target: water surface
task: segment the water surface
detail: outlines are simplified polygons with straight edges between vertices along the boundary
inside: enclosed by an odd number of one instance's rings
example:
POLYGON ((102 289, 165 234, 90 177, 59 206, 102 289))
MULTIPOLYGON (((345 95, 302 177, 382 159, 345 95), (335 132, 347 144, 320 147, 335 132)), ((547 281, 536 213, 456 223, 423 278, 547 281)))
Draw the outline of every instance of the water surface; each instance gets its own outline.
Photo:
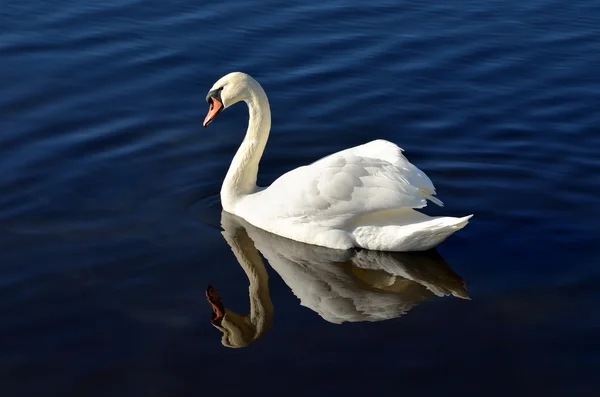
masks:
POLYGON ((592 396, 597 392, 600 351, 598 208, 600 157, 600 6, 594 1, 454 1, 288 2, 264 1, 214 2, 117 0, 103 1, 8 0, 0 8, 0 260, 0 391, 3 396, 190 396, 216 392, 222 396, 254 392, 266 395, 362 394, 592 396), (446 207, 424 209, 429 215, 474 216, 469 225, 426 257, 333 257, 308 249, 285 250, 285 244, 258 237, 241 224, 230 228, 249 253, 259 251, 268 259, 250 267, 240 264, 222 226, 219 186, 246 127, 247 111, 241 104, 225 111, 207 130, 200 127, 208 106, 202 100, 216 79, 235 69, 250 73, 265 87, 274 116, 271 136, 260 167, 258 183, 265 186, 285 172, 330 153, 377 138, 389 139, 405 149, 405 155, 431 177, 446 207), (258 296, 271 302, 273 311, 260 310, 263 333, 239 350, 223 347, 221 330, 213 326, 204 290, 214 284, 228 311, 245 315, 251 312, 248 269, 265 269, 268 294, 261 280, 258 296), (323 306, 315 297, 345 298, 323 306), (472 300, 460 299, 462 287, 472 300))

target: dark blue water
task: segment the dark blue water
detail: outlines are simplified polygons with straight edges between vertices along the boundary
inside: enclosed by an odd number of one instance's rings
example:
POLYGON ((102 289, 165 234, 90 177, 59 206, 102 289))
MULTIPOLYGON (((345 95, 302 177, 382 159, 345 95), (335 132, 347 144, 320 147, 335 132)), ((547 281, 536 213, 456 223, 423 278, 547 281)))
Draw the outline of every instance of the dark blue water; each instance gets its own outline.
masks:
POLYGON ((527 395, 594 396, 600 385, 600 277, 598 244, 600 177, 600 4, 591 0, 478 1, 259 1, 219 2, 116 0, 105 1, 7 0, 0 7, 0 395, 5 396, 194 396, 210 394, 317 395, 374 394, 485 396, 527 395), (273 114, 273 127, 259 173, 259 184, 266 185, 285 172, 335 151, 380 137, 404 147, 407 157, 431 177, 446 207, 424 209, 427 214, 460 216, 475 213, 471 223, 428 256, 342 257, 290 246, 231 221, 223 232, 219 194, 221 182, 246 128, 247 110, 242 104, 227 110, 207 130, 200 127, 208 107, 202 98, 219 77, 237 69, 251 74, 265 87, 273 114), (212 311, 205 298, 207 284, 215 285, 227 309, 244 316, 251 312, 249 294, 257 293, 264 305, 247 322, 251 335, 238 350, 222 346, 222 331, 211 324, 212 311), (249 289, 249 278, 266 272, 269 280, 249 289), (471 301, 453 296, 464 284, 471 301), (253 263, 241 266, 237 259, 253 258, 253 263))

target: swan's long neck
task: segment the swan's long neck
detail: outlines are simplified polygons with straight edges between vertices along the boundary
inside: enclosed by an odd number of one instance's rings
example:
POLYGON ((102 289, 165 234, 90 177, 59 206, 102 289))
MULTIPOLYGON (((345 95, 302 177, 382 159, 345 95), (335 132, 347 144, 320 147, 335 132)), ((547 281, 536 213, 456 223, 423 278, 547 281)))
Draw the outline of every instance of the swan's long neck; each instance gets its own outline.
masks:
POLYGON ((244 196, 255 192, 259 163, 265 148, 269 135, 271 124, 270 108, 266 94, 260 85, 255 81, 251 81, 248 86, 249 94, 245 101, 249 109, 249 121, 247 131, 243 141, 234 157, 224 180, 221 191, 221 199, 224 211, 232 212, 237 201, 244 196))

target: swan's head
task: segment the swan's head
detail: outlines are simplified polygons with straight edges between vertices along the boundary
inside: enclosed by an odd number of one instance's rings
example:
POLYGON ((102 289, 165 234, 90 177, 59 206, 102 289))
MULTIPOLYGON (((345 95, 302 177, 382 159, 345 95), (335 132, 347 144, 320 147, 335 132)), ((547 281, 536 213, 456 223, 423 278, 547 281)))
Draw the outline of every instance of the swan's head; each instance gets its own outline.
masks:
POLYGON ((250 76, 241 72, 232 72, 220 78, 212 87, 206 96, 206 100, 209 105, 209 110, 203 123, 203 126, 206 127, 212 122, 221 111, 238 102, 249 98, 250 94, 250 87, 258 83, 250 76))

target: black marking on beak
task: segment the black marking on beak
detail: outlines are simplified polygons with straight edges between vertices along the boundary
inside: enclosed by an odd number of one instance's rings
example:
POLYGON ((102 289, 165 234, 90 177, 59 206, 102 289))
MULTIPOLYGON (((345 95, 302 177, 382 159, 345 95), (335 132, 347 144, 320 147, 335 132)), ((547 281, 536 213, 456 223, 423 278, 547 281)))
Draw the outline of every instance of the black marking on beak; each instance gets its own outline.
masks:
POLYGON ((222 99, 221 98, 221 92, 223 89, 223 87, 220 87, 220 88, 213 90, 208 93, 206 97, 206 102, 209 104, 211 104, 213 98, 217 99, 219 102, 223 103, 222 99))

